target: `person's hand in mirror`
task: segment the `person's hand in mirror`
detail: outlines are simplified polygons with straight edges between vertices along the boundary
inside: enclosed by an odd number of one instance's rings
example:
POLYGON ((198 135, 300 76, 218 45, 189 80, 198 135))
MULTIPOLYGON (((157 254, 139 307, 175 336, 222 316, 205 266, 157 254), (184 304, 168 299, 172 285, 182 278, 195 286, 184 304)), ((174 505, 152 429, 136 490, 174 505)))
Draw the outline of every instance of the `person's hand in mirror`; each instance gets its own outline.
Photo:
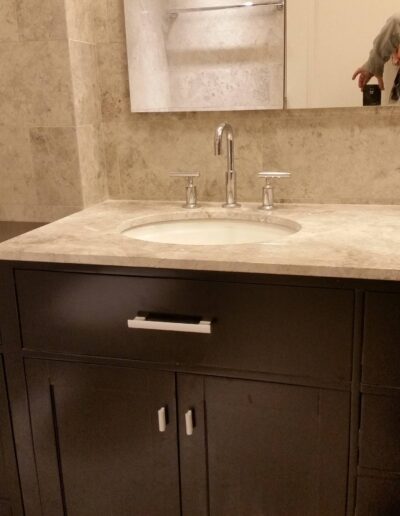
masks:
MULTIPOLYGON (((374 74, 362 67, 361 67, 357 69, 353 75, 352 80, 355 80, 358 76, 358 85, 361 90, 365 89, 364 88, 368 83, 374 76, 374 74)), ((379 76, 375 76, 378 82, 378 84, 381 90, 384 90, 384 84, 383 77, 379 76)))
POLYGON ((383 75, 385 63, 389 60, 391 56, 395 53, 397 54, 400 44, 400 12, 392 16, 386 23, 373 42, 373 47, 371 51, 367 62, 356 70, 353 75, 353 80, 358 79, 358 85, 362 91, 365 86, 373 77, 377 78, 380 89, 384 89, 383 75))

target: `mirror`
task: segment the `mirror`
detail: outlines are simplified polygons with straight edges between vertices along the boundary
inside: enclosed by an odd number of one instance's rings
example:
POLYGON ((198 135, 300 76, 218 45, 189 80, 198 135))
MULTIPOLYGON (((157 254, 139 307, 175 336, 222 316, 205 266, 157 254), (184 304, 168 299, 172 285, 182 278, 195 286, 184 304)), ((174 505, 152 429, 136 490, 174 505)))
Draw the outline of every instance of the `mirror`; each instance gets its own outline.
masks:
MULTIPOLYGON (((396 103, 392 89, 399 69, 400 51, 396 63, 390 58, 385 65, 383 77, 385 88, 382 92, 376 78, 372 78, 363 92, 358 85, 359 77, 352 81, 354 72, 367 61, 375 39, 389 18, 399 10, 398 0, 270 0, 249 2, 241 0, 125 0, 125 12, 128 53, 131 106, 133 112, 217 111, 281 109, 285 106, 290 109, 313 108, 355 107, 366 105, 392 105, 396 103)), ((400 96, 400 73, 398 77, 400 96)))
MULTIPOLYGON (((398 0, 287 0, 287 93, 287 108, 317 108, 362 106, 364 102, 363 94, 352 77, 355 70, 366 62, 375 39, 389 17, 400 10, 398 0)), ((381 92, 374 77, 370 82, 371 88, 367 89, 365 102, 374 105, 381 93, 381 105, 392 105, 391 92, 398 69, 390 60, 385 65, 384 76, 385 90, 381 92)))
POLYGON ((131 106, 133 112, 209 111, 282 109, 284 97, 284 38, 285 13, 283 0, 272 0, 248 2, 241 0, 125 0, 125 12, 128 54, 131 106))

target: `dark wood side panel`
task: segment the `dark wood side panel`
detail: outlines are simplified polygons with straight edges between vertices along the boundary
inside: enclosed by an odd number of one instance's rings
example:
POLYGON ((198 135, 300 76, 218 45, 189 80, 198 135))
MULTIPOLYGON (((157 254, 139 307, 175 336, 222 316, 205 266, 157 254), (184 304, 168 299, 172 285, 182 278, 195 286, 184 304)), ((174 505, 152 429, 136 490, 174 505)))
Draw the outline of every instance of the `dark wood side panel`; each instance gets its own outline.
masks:
POLYGON ((343 382, 351 380, 351 360, 353 328, 354 292, 347 290, 309 288, 166 279, 29 271, 16 271, 19 306, 21 317, 23 344, 25 348, 45 351, 107 356, 188 365, 318 378, 343 382), (213 319, 213 335, 201 335, 128 329, 126 321, 142 311, 161 314, 205 317, 213 319))
POLYGON ((368 384, 383 385, 387 386, 400 387, 400 293, 368 292, 366 296, 364 342, 363 373, 362 381, 368 384))
POLYGON ((383 395, 363 394, 362 401, 360 440, 360 466, 366 468, 377 469, 383 471, 389 471, 400 472, 400 391, 393 391, 392 395, 383 395))
POLYGON ((13 434, 12 430, 7 389, 4 374, 3 361, 3 357, 0 355, 0 516, 7 515, 22 516, 23 512, 16 458, 13 434))
MULTIPOLYGON (((41 516, 41 508, 40 497, 36 474, 30 423, 29 411, 23 362, 21 351, 21 345, 18 313, 12 264, 0 264, 0 326, 2 346, 4 353, 4 360, 10 404, 20 481, 23 498, 25 516, 41 516)), ((20 493, 18 488, 14 496, 18 497, 20 493)), ((20 511, 16 514, 22 514, 22 505, 20 502, 20 511)))
POLYGON ((205 388, 211 516, 246 516, 260 514, 279 516, 343 516, 346 511, 346 497, 348 462, 349 394, 288 386, 244 381, 206 378, 205 388))
POLYGON ((396 478, 383 478, 361 477, 358 480, 356 516, 399 516, 400 512, 400 477, 396 478))
POLYGON ((180 516, 179 483, 174 374, 131 369, 28 360, 26 364, 37 467, 43 506, 43 516, 96 516, 103 515, 134 516, 180 516), (165 433, 159 431, 157 413, 158 409, 166 406, 169 421, 165 433))

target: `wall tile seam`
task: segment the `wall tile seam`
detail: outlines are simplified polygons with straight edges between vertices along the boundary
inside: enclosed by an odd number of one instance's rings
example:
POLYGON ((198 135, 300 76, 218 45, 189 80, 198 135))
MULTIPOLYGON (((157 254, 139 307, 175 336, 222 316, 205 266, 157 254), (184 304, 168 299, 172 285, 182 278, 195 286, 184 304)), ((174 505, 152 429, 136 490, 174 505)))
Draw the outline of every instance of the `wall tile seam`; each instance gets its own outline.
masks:
POLYGON ((74 129, 78 126, 76 125, 64 125, 60 124, 54 125, 32 124, 20 123, 12 123, 4 122, 0 121, 0 127, 5 128, 5 127, 25 129, 25 130, 29 131, 33 129, 74 129))
POLYGON ((77 39, 73 38, 68 38, 68 41, 71 42, 83 44, 90 45, 96 47, 97 44, 94 42, 93 42, 82 40, 77 39))
POLYGON ((48 207, 51 207, 59 209, 66 208, 77 208, 82 209, 82 206, 81 206, 74 204, 50 204, 28 203, 14 203, 0 202, 0 207, 3 206, 27 206, 34 207, 42 209, 44 209, 48 207))
POLYGON ((83 161, 81 147, 79 143, 79 139, 77 127, 75 125, 74 139, 75 141, 78 158, 78 162, 79 184, 80 185, 79 194, 80 201, 83 208, 85 207, 85 202, 83 190, 84 188, 84 184, 82 167, 82 163, 83 161))
MULTIPOLYGON (((76 105, 75 101, 76 95, 76 89, 74 85, 73 76, 72 65, 71 50, 69 42, 69 40, 67 40, 67 51, 68 63, 69 77, 69 81, 71 89, 72 96, 73 116, 73 125, 76 126, 77 120, 76 105)), ((67 27, 67 32, 68 30, 68 25, 67 27)), ((65 6, 65 1, 64 4, 65 6)))
POLYGON ((107 122, 102 121, 100 125, 101 134, 102 138, 102 147, 104 155, 104 163, 106 179, 106 187, 107 199, 118 199, 122 198, 122 184, 120 168, 118 163, 118 171, 117 175, 118 179, 118 185, 119 193, 117 197, 110 194, 111 190, 109 182, 109 166, 107 158, 106 150, 107 144, 107 139, 105 135, 105 127, 107 124, 107 122))
MULTIPOLYGON (((99 117, 98 125, 99 129, 98 131, 99 139, 99 151, 101 155, 100 157, 104 168, 104 193, 103 191, 104 200, 108 200, 109 196, 108 171, 106 155, 105 148, 106 142, 103 130, 103 121, 102 98, 101 77, 99 63, 99 58, 98 53, 97 44, 94 45, 95 62, 96 78, 97 78, 96 85, 97 93, 98 97, 99 117)), ((107 35, 108 33, 108 2, 106 3, 107 21, 107 35)))

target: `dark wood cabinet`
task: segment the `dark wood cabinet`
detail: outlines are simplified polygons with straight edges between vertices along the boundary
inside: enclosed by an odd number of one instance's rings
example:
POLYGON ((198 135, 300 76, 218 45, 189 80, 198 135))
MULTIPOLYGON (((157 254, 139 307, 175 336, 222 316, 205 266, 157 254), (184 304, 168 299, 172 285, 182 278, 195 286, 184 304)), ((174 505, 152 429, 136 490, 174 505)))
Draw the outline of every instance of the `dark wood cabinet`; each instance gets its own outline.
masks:
POLYGON ((207 430, 210 514, 221 516, 271 515, 278 516, 311 516, 316 515, 333 516, 344 515, 346 507, 348 447, 349 407, 349 394, 302 387, 257 382, 215 378, 207 378, 204 382, 207 430))
POLYGON ((362 398, 362 403, 360 435, 360 466, 364 468, 377 470, 394 472, 400 474, 400 392, 394 392, 389 394, 365 394, 362 398))
POLYGON ((368 291, 365 297, 365 310, 364 314, 361 398, 361 413, 359 439, 359 470, 356 516, 396 516, 400 514, 400 372, 400 292, 368 291))
POLYGON ((0 516, 22 516, 23 514, 20 490, 16 461, 8 398, 3 365, 3 358, 0 354, 0 516))
MULTIPOLYGON (((2 350, 5 355, 16 444, 26 516, 355 516, 390 516, 399 514, 400 447, 399 390, 400 285, 377 282, 235 274, 145 270, 64 265, 9 263, 1 267, 2 350), (127 327, 128 321, 145 313, 151 321, 183 324, 204 319, 211 321, 211 334, 127 327)), ((3 495, 0 487, 0 516, 6 515, 21 516, 3 495)))
POLYGON ((374 292, 368 292, 366 296, 366 303, 364 329, 363 364, 363 374, 362 379, 365 384, 387 386, 400 388, 400 293, 374 292))
POLYGON ((65 273, 23 270, 16 272, 16 286, 24 348, 59 353, 72 353, 121 358, 241 371, 253 371, 337 381, 351 381, 354 294, 351 290, 330 289, 223 282, 180 279, 65 273), (212 320, 212 333, 208 335, 147 331, 129 329, 127 322, 140 313, 157 314, 162 317, 198 317, 212 320))
POLYGON ((356 516, 399 516, 400 512, 400 477, 360 477, 358 481, 358 488, 357 501, 356 516))
POLYGON ((51 361, 27 360, 26 367, 33 437, 37 466, 37 472, 41 495, 43 516, 97 516, 101 515, 136 516, 179 516, 180 512, 175 390, 175 374, 105 366, 74 364, 51 361), (158 410, 165 408, 167 423, 165 431, 159 432, 158 410))
POLYGON ((95 516, 114 513, 120 516, 180 516, 179 485, 182 491, 182 515, 187 516, 201 515, 242 516, 257 514, 284 516, 344 515, 346 502, 348 447, 349 393, 258 382, 189 375, 177 375, 180 469, 178 465, 178 437, 174 374, 117 367, 74 364, 52 361, 28 360, 26 366, 34 443, 44 516, 95 516), (160 433, 158 415, 159 408, 165 408, 167 419, 166 431, 160 433), (193 433, 188 428, 188 413, 193 424, 193 433))

